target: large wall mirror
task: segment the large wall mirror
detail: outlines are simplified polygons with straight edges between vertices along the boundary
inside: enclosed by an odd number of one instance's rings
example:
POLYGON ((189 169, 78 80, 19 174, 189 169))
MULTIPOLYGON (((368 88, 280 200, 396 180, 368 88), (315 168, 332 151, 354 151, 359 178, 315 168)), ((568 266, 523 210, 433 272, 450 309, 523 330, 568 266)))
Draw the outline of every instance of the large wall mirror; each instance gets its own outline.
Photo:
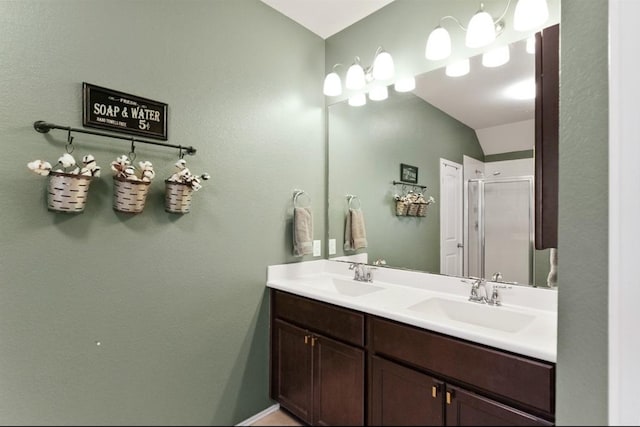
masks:
POLYGON ((535 55, 527 47, 527 40, 519 40, 509 45, 510 61, 499 67, 482 66, 482 55, 470 58, 470 73, 459 77, 449 77, 442 68, 416 76, 416 88, 409 92, 397 92, 389 85, 389 97, 381 102, 368 100, 364 106, 354 107, 344 101, 329 105, 328 111, 328 239, 336 239, 336 252, 330 258, 366 252, 370 264, 385 262, 385 266, 467 277, 482 277, 525 285, 553 287, 554 283, 548 281, 554 254, 549 250, 534 250, 534 189, 535 55), (353 251, 344 249, 346 217, 350 208, 363 210, 367 247, 353 251), (410 192, 423 193, 425 200, 432 196, 436 202, 427 206, 424 216, 397 215, 396 199, 410 192), (401 164, 412 166, 409 172, 417 172, 416 183, 401 183, 401 164))

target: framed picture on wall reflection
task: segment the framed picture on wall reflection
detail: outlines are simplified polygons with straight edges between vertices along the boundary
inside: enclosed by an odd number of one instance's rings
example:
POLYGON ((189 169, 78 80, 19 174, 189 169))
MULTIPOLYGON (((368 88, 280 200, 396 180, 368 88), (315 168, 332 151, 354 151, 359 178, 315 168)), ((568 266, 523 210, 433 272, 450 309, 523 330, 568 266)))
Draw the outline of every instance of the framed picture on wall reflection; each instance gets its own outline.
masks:
POLYGON ((417 184, 418 180, 418 168, 410 165, 401 163, 400 166, 400 181, 410 183, 417 184))

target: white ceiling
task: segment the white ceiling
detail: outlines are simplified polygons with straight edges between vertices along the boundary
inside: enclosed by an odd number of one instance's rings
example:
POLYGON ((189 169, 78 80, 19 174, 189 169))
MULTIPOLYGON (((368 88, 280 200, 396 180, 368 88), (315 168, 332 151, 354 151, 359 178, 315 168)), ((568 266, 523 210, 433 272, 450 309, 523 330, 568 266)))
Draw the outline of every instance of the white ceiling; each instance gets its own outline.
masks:
POLYGON ((321 37, 325 39, 342 30, 388 4, 394 0, 260 0, 321 37))
MULTIPOLYGON (((532 149, 534 144, 533 125, 524 126, 518 125, 508 132, 499 131, 507 126, 525 121, 534 122, 534 100, 520 101, 506 98, 502 94, 507 85, 534 77, 534 56, 525 52, 524 41, 511 44, 511 57, 510 62, 498 68, 486 68, 481 65, 479 56, 471 58, 471 72, 466 76, 454 78, 446 77, 442 68, 416 77, 416 87, 415 94, 475 130, 485 154, 491 154, 532 149), (486 131, 495 128, 495 132, 486 131)), ((260 0, 321 37, 325 39, 351 25, 388 4, 394 0, 260 0)))

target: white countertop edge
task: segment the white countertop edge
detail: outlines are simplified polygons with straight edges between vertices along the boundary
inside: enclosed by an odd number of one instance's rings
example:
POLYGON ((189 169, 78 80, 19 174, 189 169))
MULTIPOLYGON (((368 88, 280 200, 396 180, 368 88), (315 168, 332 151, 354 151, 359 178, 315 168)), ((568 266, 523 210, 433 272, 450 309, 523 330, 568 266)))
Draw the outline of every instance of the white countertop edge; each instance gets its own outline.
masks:
MULTIPOLYGON (((456 322, 450 322, 446 324, 433 322, 403 313, 403 310, 393 310, 367 304, 356 298, 345 298, 302 286, 296 286, 293 277, 287 274, 285 278, 268 280, 267 286, 301 296, 325 302, 407 324, 419 327, 454 337, 508 351, 522 355, 555 363, 556 359, 555 341, 540 339, 532 339, 529 335, 526 342, 506 332, 500 334, 493 330, 489 333, 483 333, 484 328, 471 326, 457 327, 456 322)), ((550 313, 547 320, 538 321, 530 327, 543 331, 555 328, 557 323, 552 320, 550 313)), ((314 274, 323 272, 315 269, 319 264, 305 270, 305 274, 314 274)))

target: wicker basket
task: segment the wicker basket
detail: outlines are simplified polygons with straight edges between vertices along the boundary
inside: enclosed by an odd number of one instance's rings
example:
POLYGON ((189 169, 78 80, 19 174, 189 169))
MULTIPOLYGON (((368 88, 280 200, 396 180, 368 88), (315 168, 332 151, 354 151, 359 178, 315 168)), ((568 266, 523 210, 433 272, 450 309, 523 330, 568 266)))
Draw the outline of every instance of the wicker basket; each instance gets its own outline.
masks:
POLYGON ((165 211, 171 213, 188 213, 190 212, 193 190, 190 185, 169 181, 165 181, 166 186, 165 197, 165 211))
POLYGON ((419 206, 417 212, 417 216, 422 217, 426 217, 428 204, 426 203, 419 203, 419 206))
POLYGON ((408 207, 409 205, 405 203, 406 202, 400 200, 396 200, 396 216, 406 216, 407 214, 408 207))
POLYGON ((113 209, 120 212, 131 213, 139 213, 143 211, 149 189, 150 182, 140 181, 132 181, 119 177, 114 177, 113 209))
POLYGON ((81 175, 64 173, 62 172, 52 171, 49 174, 48 195, 48 209, 52 211, 71 213, 80 213, 84 211, 90 184, 93 177, 81 175))
POLYGON ((420 203, 411 203, 408 208, 407 215, 408 216, 417 216, 420 205, 420 203))

